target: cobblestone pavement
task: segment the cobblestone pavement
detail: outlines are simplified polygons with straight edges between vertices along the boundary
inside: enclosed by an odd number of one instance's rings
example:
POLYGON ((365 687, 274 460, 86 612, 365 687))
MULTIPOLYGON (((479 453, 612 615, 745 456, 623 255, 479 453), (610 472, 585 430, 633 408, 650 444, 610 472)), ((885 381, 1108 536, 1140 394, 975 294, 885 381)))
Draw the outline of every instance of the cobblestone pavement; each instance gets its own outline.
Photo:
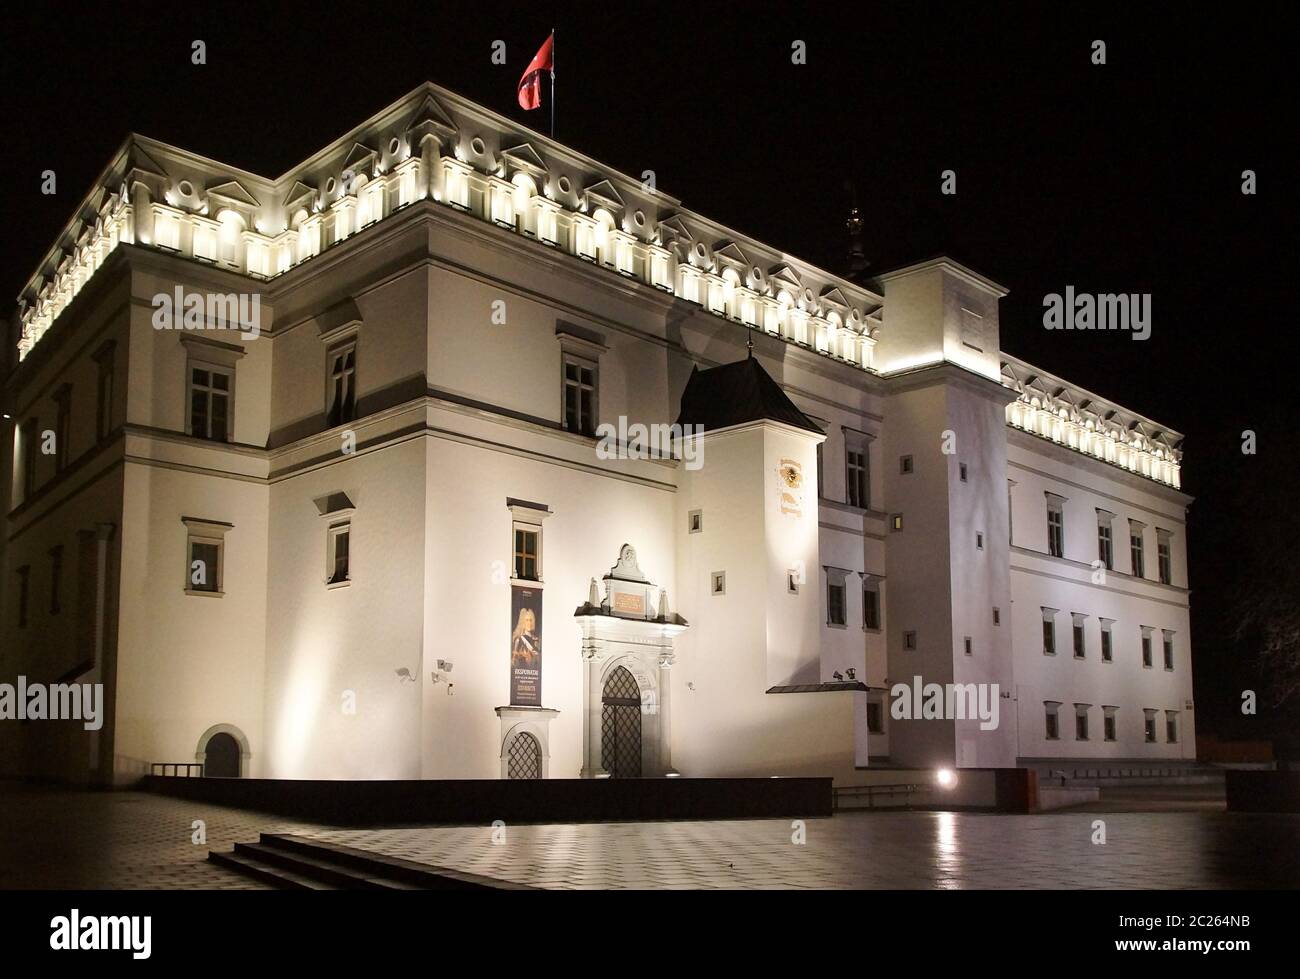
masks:
POLYGON ((262 831, 296 832, 394 856, 549 888, 748 888, 1266 888, 1300 886, 1300 816, 1230 814, 1219 811, 1165 811, 1063 812, 1034 815, 909 812, 854 813, 807 821, 805 844, 792 843, 793 827, 789 820, 756 820, 507 826, 504 843, 493 843, 491 826, 407 827, 357 830, 306 824, 245 811, 134 792, 97 793, 0 785, 0 887, 87 888, 260 888, 257 884, 206 862, 207 850, 255 840, 262 831), (196 818, 206 822, 207 846, 190 842, 196 818), (1093 843, 1098 819, 1105 821, 1106 845, 1093 843))

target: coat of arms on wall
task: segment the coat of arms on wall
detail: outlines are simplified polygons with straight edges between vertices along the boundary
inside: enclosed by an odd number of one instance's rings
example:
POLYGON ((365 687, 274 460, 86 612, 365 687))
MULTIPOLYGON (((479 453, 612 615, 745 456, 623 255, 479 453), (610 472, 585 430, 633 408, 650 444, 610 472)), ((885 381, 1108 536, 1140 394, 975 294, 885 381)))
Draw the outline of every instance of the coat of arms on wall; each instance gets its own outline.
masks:
POLYGON ((780 513, 797 516, 802 515, 804 481, 801 463, 790 459, 781 459, 777 471, 780 513))

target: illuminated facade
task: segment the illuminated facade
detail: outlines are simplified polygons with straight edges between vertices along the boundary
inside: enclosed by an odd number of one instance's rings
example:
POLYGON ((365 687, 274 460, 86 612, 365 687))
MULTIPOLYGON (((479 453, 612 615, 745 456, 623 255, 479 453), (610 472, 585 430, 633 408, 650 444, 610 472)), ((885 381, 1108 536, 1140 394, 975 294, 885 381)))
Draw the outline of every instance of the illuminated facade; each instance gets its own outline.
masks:
POLYGON ((30 723, 6 743, 5 768, 125 782, 160 762, 207 761, 233 747, 240 775, 357 778, 829 774, 848 782, 875 766, 980 768, 1107 761, 1119 767, 1194 757, 1180 435, 1000 353, 997 283, 943 258, 882 275, 867 287, 819 270, 688 210, 674 199, 433 85, 421 87, 278 179, 268 179, 134 135, 119 150, 19 298, 18 365, 8 382, 3 674, 105 683, 110 714, 102 733, 30 723), (918 677, 939 684, 998 684, 1000 721, 891 718, 889 687, 918 677), (600 443, 599 428, 677 423, 705 427, 676 453, 699 451, 700 466, 600 443), (174 321, 159 318, 159 299, 177 292, 207 299, 174 321))

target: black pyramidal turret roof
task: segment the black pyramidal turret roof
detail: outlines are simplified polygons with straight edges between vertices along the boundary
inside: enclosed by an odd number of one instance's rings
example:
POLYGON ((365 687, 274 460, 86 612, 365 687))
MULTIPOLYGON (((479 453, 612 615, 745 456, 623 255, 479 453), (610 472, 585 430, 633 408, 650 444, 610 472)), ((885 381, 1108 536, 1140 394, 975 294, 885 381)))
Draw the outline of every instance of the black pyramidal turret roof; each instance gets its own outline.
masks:
POLYGON ((693 369, 683 394, 677 425, 700 425, 705 432, 759 420, 771 420, 819 434, 823 431, 795 405, 753 356, 743 360, 705 370, 693 369))

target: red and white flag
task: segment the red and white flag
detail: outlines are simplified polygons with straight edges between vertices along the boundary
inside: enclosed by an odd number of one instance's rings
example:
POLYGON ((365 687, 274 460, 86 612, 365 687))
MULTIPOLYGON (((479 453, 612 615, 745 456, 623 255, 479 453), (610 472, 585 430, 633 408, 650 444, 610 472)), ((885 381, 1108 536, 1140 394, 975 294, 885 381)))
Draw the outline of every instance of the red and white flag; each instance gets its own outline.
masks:
POLYGON ((541 104, 541 86, 544 73, 554 73, 554 32, 552 32, 529 64, 519 83, 517 96, 519 104, 525 110, 538 109, 541 104))

